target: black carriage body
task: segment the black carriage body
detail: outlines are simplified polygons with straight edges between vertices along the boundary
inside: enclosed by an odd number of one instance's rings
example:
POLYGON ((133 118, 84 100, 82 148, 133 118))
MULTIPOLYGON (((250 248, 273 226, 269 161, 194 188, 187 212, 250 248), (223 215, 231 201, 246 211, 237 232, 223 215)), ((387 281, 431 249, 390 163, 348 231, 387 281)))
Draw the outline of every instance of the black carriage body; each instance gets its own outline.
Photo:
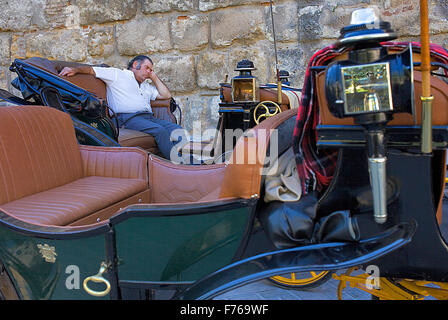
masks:
MULTIPOLYGON (((50 70, 55 68, 49 60, 35 57, 27 60, 15 59, 9 69, 18 75, 11 83, 16 89, 19 89, 24 99, 16 97, 7 91, 0 92, 0 98, 14 105, 45 105, 53 107, 70 114, 77 134, 78 141, 82 144, 104 146, 119 146, 118 141, 118 127, 111 120, 108 114, 109 110, 105 101, 95 95, 95 94, 69 82, 46 70, 33 64, 45 66, 50 70)), ((69 65, 77 65, 76 63, 62 62, 57 61, 54 63, 61 63, 69 65)))
MULTIPOLYGON (((17 89, 21 91, 23 98, 28 101, 32 98, 36 103, 43 104, 40 94, 42 89, 46 87, 52 87, 57 89, 62 98, 65 107, 69 112, 78 113, 84 117, 93 118, 105 117, 106 108, 103 101, 90 92, 79 87, 41 68, 37 67, 32 64, 16 58, 9 70, 16 72, 18 76, 11 84, 17 89)), ((33 62, 33 58, 30 58, 31 62, 33 62)))
POLYGON ((328 211, 339 210, 350 210, 358 220, 362 238, 376 234, 404 221, 416 221, 417 230, 410 244, 385 257, 368 263, 378 266, 382 277, 404 278, 444 282, 448 281, 446 266, 448 262, 448 248, 440 230, 437 212, 440 208, 443 195, 444 176, 446 159, 445 150, 448 127, 434 129, 434 135, 440 146, 429 155, 422 154, 415 147, 418 141, 406 138, 419 136, 415 127, 388 128, 387 167, 387 207, 389 212, 387 222, 383 224, 375 223, 373 215, 373 203, 369 177, 363 129, 357 126, 348 126, 344 127, 320 126, 318 130, 320 147, 339 146, 337 170, 329 188, 319 202, 318 215, 325 215, 328 211), (339 140, 336 144, 333 138, 336 130, 339 140), (404 138, 408 143, 402 143, 404 138))

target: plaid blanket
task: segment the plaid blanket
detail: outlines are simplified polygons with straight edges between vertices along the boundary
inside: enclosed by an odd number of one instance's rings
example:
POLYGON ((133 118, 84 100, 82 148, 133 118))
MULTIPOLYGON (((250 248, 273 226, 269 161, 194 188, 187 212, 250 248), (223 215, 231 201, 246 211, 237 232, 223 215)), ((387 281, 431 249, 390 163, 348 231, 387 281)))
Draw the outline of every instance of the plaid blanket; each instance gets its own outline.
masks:
MULTIPOLYGON (((316 149, 317 134, 316 127, 320 120, 317 96, 315 89, 315 78, 310 68, 317 66, 325 66, 336 57, 347 51, 346 47, 337 49, 333 44, 318 51, 311 57, 306 71, 300 104, 296 120, 296 124, 293 136, 293 146, 298 174, 301 180, 303 194, 306 194, 314 190, 321 191, 328 186, 332 179, 336 167, 337 151, 333 149, 316 149)), ((444 48, 435 44, 430 44, 431 57, 448 66, 448 51, 444 48)), ((383 42, 382 45, 391 49, 402 50, 409 46, 409 42, 383 42)), ((411 42, 413 52, 420 52, 421 46, 419 42, 411 42)), ((448 76, 447 70, 443 72, 448 76)))

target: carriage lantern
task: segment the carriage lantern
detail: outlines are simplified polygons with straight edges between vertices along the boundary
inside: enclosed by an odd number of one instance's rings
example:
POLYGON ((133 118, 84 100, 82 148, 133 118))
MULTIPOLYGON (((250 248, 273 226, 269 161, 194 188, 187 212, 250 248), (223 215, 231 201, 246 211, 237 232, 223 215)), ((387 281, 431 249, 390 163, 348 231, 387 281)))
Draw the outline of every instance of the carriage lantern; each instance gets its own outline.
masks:
POLYGON ((252 61, 244 59, 238 62, 237 67, 234 71, 239 71, 240 74, 232 79, 231 83, 232 85, 232 96, 233 102, 258 102, 260 99, 258 80, 255 76, 252 75, 251 71, 256 70, 252 61))
POLYGON ((380 42, 395 39, 396 35, 390 28, 390 23, 380 20, 377 10, 370 8, 353 11, 350 25, 341 29, 341 35, 336 45, 351 48, 348 54, 348 59, 344 61, 333 62, 328 66, 325 82, 325 90, 330 112, 338 118, 353 117, 355 122, 365 128, 366 136, 370 179, 374 202, 374 218, 379 223, 384 223, 387 218, 386 189, 386 147, 385 126, 393 117, 393 113, 403 112, 414 114, 413 73, 412 51, 410 47, 398 54, 389 54, 386 47, 381 46, 380 42))
POLYGON ((289 72, 285 70, 280 70, 279 73, 279 78, 282 84, 289 86, 290 84, 289 78, 290 76, 289 72))

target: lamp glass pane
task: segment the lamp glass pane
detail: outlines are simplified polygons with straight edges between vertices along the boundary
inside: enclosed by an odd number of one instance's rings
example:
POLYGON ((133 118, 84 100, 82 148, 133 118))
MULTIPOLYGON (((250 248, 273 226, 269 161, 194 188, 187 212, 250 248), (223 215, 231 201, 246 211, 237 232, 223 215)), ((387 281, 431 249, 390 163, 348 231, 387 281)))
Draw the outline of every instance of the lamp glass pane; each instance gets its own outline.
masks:
POLYGON ((255 78, 252 78, 248 79, 233 79, 233 101, 237 101, 241 102, 248 101, 254 101, 255 99, 255 91, 254 93, 255 85, 255 78))
POLYGON ((345 114, 351 114, 370 113, 392 111, 393 107, 391 91, 389 63, 377 63, 358 66, 350 66, 341 68, 343 83, 345 114))

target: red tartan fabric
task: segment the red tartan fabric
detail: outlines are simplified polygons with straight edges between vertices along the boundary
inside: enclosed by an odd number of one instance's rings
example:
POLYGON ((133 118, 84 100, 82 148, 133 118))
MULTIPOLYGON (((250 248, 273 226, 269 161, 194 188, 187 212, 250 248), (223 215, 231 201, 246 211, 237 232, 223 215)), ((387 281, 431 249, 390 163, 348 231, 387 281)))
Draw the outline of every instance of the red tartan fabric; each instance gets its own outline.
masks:
MULTIPOLYGON (((333 44, 316 52, 310 60, 306 71, 300 104, 296 120, 296 124, 293 136, 293 145, 298 173, 301 180, 302 188, 302 192, 306 194, 314 190, 321 191, 331 182, 336 167, 337 151, 332 149, 321 149, 317 150, 316 144, 317 140, 317 134, 316 127, 320 120, 317 96, 315 93, 315 78, 311 70, 312 67, 319 66, 325 66, 335 57, 347 51, 344 47, 337 49, 333 44)), ((430 44, 431 56, 435 56, 448 65, 448 51, 444 48, 435 44, 430 44)), ((404 49, 409 46, 409 42, 383 42, 382 45, 387 47, 399 49, 404 49)), ((411 42, 412 50, 416 52, 420 51, 421 46, 419 42, 411 42)), ((444 70, 445 73, 448 77, 448 72, 444 70)))

